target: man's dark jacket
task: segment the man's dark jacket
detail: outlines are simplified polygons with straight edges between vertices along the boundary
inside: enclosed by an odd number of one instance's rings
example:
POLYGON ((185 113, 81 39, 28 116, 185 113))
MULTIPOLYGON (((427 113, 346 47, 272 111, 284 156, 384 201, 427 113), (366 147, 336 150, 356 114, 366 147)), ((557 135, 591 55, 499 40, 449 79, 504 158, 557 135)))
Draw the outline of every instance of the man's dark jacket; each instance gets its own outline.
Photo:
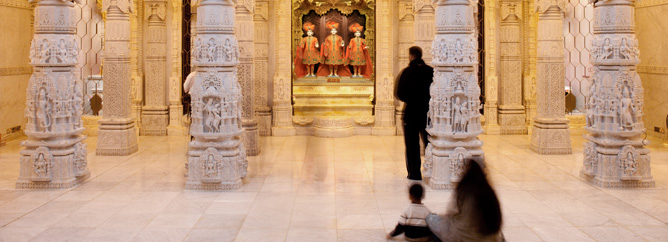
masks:
POLYGON ((426 124, 427 118, 427 113, 429 109, 430 91, 430 86, 433 81, 433 68, 425 63, 422 59, 417 59, 410 62, 409 66, 402 71, 396 86, 395 94, 397 98, 405 103, 404 114, 402 118, 406 123, 415 124, 426 124))

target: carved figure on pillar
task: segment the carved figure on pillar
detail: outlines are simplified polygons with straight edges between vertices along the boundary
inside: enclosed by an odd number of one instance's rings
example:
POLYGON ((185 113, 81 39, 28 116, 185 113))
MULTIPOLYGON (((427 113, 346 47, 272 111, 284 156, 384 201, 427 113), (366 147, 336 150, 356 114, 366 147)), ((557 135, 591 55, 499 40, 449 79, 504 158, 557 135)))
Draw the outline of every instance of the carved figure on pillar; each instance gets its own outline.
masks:
POLYGON ((363 32, 364 27, 357 23, 350 25, 350 31, 354 33, 355 38, 351 39, 346 51, 346 62, 353 66, 354 72, 353 77, 363 77, 369 79, 373 71, 373 67, 368 50, 368 47, 366 43, 366 40, 361 38, 362 30, 363 32))
POLYGON ((586 136, 583 165, 580 175, 589 182, 602 187, 627 188, 638 188, 655 187, 655 182, 651 175, 649 150, 645 148, 646 142, 642 137, 645 131, 642 120, 644 99, 641 80, 635 68, 639 62, 637 40, 635 35, 634 6, 635 0, 599 0, 589 2, 594 4, 594 38, 592 42, 592 50, 591 61, 595 68, 594 76, 588 95, 586 136))
POLYGON ((81 118, 83 102, 82 86, 77 67, 79 44, 76 34, 76 15, 73 0, 36 0, 35 14, 34 38, 30 48, 30 63, 34 67, 26 91, 26 106, 24 115, 28 122, 24 131, 28 138, 20 144, 26 148, 20 151, 20 171, 16 185, 16 189, 56 189, 69 188, 79 184, 89 177, 90 173, 87 168, 87 155, 86 146, 83 142, 86 136, 82 135, 84 128, 81 118))
POLYGON ((295 67, 295 71, 297 78, 308 77, 315 77, 315 65, 321 62, 321 58, 318 52, 319 45, 317 37, 313 36, 315 28, 314 24, 310 22, 303 23, 303 29, 307 32, 307 36, 302 39, 299 45, 296 53, 296 57, 294 63, 295 67))
POLYGON ((539 15, 538 22, 537 47, 538 51, 537 56, 537 114, 532 125, 532 133, 530 146, 533 151, 542 154, 568 154, 572 153, 568 120, 565 116, 564 77, 565 73, 562 28, 566 0, 538 0, 536 4, 536 11, 539 15))
POLYGON ((431 98, 429 108, 429 114, 430 122, 427 127, 427 131, 430 135, 429 144, 425 153, 424 173, 431 177, 428 182, 433 189, 453 189, 461 178, 462 173, 466 166, 465 161, 472 159, 483 160, 482 141, 478 140, 477 136, 482 133, 480 109, 480 88, 477 82, 477 75, 475 71, 478 65, 478 60, 473 9, 469 0, 433 0, 436 7, 436 35, 433 43, 432 52, 433 57, 432 64, 435 70, 433 82, 430 89, 431 98))
POLYGON ((342 38, 337 33, 339 27, 339 23, 331 21, 325 24, 330 31, 331 35, 328 36, 324 42, 321 49, 321 56, 324 65, 320 66, 317 75, 320 76, 335 77, 346 76, 352 75, 346 65, 346 62, 344 58, 344 48, 345 44, 342 38))
POLYGON ((105 33, 104 70, 103 78, 105 91, 103 110, 104 116, 100 119, 96 154, 100 155, 121 156, 132 154, 138 150, 136 122, 131 113, 131 78, 130 55, 130 27, 129 16, 134 10, 132 0, 102 0, 102 11, 106 13, 105 29, 112 30, 105 33))
POLYGON ((236 0, 201 0, 197 10, 199 18, 208 20, 197 22, 196 44, 194 53, 201 53, 202 48, 206 50, 207 56, 195 54, 193 64, 195 68, 184 85, 184 90, 188 90, 192 98, 192 121, 190 129, 190 133, 193 139, 190 143, 188 152, 186 189, 199 190, 228 190, 240 188, 242 178, 246 176, 247 167, 246 152, 242 139, 242 92, 240 84, 237 79, 237 66, 239 62, 239 54, 237 41, 234 34, 236 0))

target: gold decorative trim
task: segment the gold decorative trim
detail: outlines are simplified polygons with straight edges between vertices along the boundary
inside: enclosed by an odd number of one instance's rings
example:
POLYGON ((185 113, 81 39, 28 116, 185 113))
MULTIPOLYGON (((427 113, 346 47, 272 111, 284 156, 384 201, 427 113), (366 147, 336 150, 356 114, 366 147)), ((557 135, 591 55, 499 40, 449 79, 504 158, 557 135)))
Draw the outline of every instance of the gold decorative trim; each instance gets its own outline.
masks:
POLYGON ((373 87, 374 85, 375 84, 370 82, 368 83, 342 83, 344 84, 338 83, 295 83, 292 85, 297 86, 342 86, 340 87, 349 86, 369 86, 373 87))
POLYGON ((15 8, 26 9, 30 10, 33 9, 33 4, 28 2, 27 0, 0 0, 0 6, 15 8))
POLYGON ((668 4, 668 0, 644 0, 640 1, 635 1, 635 7, 638 8, 642 8, 651 7, 655 6, 664 5, 668 4))
POLYGON ((655 74, 659 74, 668 75, 668 66, 663 66, 643 65, 638 65, 637 67, 637 71, 638 73, 655 74))
POLYGON ((0 76, 7 76, 24 75, 28 75, 32 74, 32 66, 27 66, 25 67, 14 67, 0 68, 0 76))

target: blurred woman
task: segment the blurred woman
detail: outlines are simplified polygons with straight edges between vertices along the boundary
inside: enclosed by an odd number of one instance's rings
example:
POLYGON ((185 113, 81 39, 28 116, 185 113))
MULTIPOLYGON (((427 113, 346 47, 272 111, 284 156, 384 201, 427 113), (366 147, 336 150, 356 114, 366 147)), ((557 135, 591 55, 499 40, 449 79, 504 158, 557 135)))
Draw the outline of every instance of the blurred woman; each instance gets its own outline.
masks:
POLYGON ((501 210, 499 201, 494 191, 490 185, 480 165, 475 160, 468 160, 468 168, 456 188, 453 207, 444 215, 430 214, 426 220, 428 226, 435 235, 441 240, 445 242, 474 241, 480 241, 499 242, 504 240, 501 230, 502 220, 501 210))

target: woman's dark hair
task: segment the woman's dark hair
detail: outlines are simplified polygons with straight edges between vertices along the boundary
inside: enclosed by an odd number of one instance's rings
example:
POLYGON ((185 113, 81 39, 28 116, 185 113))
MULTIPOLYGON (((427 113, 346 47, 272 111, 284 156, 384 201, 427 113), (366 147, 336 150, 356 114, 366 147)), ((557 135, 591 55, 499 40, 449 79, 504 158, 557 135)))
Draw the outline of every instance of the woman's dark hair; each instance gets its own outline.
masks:
POLYGON ((422 49, 420 47, 416 46, 413 46, 409 48, 409 54, 413 56, 416 60, 421 59, 422 59, 422 49))
POLYGON ((500 231, 502 223, 502 218, 500 204, 498 199, 494 191, 490 185, 480 165, 475 160, 467 159, 468 168, 456 188, 457 207, 461 210, 464 202, 472 202, 473 211, 471 211, 472 221, 479 225, 478 232, 483 235, 491 235, 500 231))

